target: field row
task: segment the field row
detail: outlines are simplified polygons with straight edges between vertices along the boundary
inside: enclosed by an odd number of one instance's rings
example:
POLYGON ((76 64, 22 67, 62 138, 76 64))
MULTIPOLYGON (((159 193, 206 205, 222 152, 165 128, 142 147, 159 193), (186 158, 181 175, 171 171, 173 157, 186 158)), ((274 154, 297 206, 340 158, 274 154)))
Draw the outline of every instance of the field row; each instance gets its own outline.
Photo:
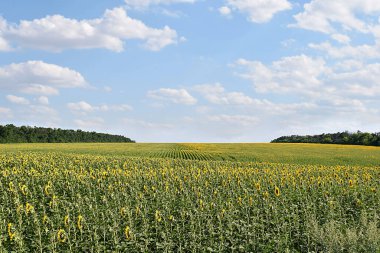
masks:
POLYGON ((25 153, 32 152, 39 152, 43 154, 54 152, 66 154, 78 154, 108 156, 116 156, 147 158, 182 158, 194 160, 232 161, 249 162, 263 162, 311 165, 326 165, 379 166, 380 164, 380 148, 376 147, 341 145, 315 144, 253 144, 247 143, 235 144, 231 143, 221 144, 208 144, 184 143, 179 144, 171 143, 129 143, 125 144, 121 143, 71 143, 48 144, 45 143, 41 144, 8 144, 4 145, 0 144, 0 149, 3 154, 21 152, 25 153))

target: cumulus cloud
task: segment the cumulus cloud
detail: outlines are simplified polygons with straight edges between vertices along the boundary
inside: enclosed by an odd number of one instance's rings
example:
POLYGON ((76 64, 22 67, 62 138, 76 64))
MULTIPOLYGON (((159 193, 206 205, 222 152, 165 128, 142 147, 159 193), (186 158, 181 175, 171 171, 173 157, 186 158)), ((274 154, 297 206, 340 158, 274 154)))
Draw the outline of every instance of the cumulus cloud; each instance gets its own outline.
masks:
POLYGON ((370 26, 360 18, 360 15, 377 15, 380 11, 380 2, 376 0, 336 0, 332 1, 328 0, 312 0, 311 2, 304 5, 304 11, 295 15, 294 17, 297 22, 291 26, 324 33, 335 33, 337 29, 354 30, 365 33, 369 32, 370 26))
POLYGON ((309 43, 309 48, 314 49, 326 54, 334 59, 351 58, 367 60, 376 59, 380 58, 380 21, 377 16, 380 12, 380 2, 376 0, 338 0, 334 1, 322 0, 312 0, 311 2, 304 5, 304 11, 293 16, 296 22, 289 26, 324 33, 330 36, 331 40, 329 41, 314 43, 309 43), (359 41, 354 39, 358 38, 357 34, 362 34, 364 39, 359 41))
POLYGON ((115 105, 107 105, 105 104, 95 108, 97 108, 101 111, 117 111, 121 112, 128 111, 132 111, 133 109, 133 107, 129 105, 125 104, 115 105))
POLYGON ((24 124, 29 125, 33 125, 51 127, 56 127, 60 125, 61 119, 59 114, 57 110, 53 108, 46 105, 38 104, 32 104, 27 106, 21 110, 15 112, 15 118, 17 117, 18 120, 22 120, 21 123, 24 124))
POLYGON ((88 103, 84 101, 79 101, 81 102, 73 103, 68 103, 67 106, 70 110, 76 111, 80 111, 89 112, 96 110, 95 109, 93 106, 88 103))
POLYGON ((9 45, 7 40, 3 37, 3 32, 6 28, 7 27, 7 23, 0 15, 0 52, 3 51, 10 51, 11 49, 10 45, 9 45))
POLYGON ((237 66, 243 67, 244 71, 239 74, 242 77, 251 81, 255 90, 263 94, 275 94, 279 96, 286 94, 293 96, 292 100, 298 100, 301 102, 289 104, 279 104, 268 102, 265 107, 286 111, 289 110, 298 112, 307 111, 317 114, 325 113, 344 113, 355 112, 369 114, 373 108, 377 106, 373 102, 376 97, 380 95, 380 64, 376 63, 365 63, 360 61, 350 60, 344 62, 332 63, 327 64, 324 60, 303 55, 300 56, 284 57, 270 64, 266 64, 256 61, 248 61, 243 59, 237 60, 237 66))
POLYGON ((160 123, 152 122, 144 120, 138 119, 128 118, 124 118, 123 121, 123 123, 127 125, 127 127, 131 127, 141 129, 141 128, 148 129, 169 129, 174 128, 174 125, 170 124, 160 123))
POLYGON ((349 43, 351 40, 349 36, 343 34, 339 34, 337 33, 335 34, 334 34, 330 37, 333 37, 331 38, 338 42, 344 44, 349 44, 349 43))
POLYGON ((7 95, 6 97, 8 101, 14 104, 24 105, 28 105, 30 103, 29 100, 23 97, 20 97, 12 95, 7 95))
POLYGON ((309 45, 310 48, 315 49, 321 51, 334 58, 342 58, 369 59, 373 59, 380 58, 380 41, 373 45, 369 45, 365 44, 356 46, 349 45, 339 46, 334 46, 329 42, 325 42, 317 44, 311 42, 309 45))
POLYGON ((60 88, 78 88, 85 87, 87 84, 85 80, 81 74, 71 69, 52 64, 50 64, 40 61, 29 61, 22 63, 16 63, 1 67, 0 68, 0 89, 5 90, 18 91, 23 93, 47 95, 54 95, 58 94, 60 88))
POLYGON ((99 128, 103 127, 104 123, 105 122, 103 118, 98 117, 94 118, 91 118, 83 120, 84 119, 78 119, 74 120, 75 125, 82 129, 89 129, 92 131, 97 128, 99 129, 99 128))
POLYGON ((259 119, 255 117, 247 115, 229 115, 224 114, 220 115, 213 115, 208 118, 211 121, 228 124, 238 125, 245 126, 249 126, 256 125, 259 121, 259 119))
POLYGON ((250 61, 243 59, 239 59, 236 63, 236 65, 244 68, 246 70, 239 76, 251 80, 256 91, 261 93, 270 92, 278 93, 289 92, 303 93, 308 94, 311 89, 316 89, 322 84, 321 77, 323 77, 325 73, 329 71, 324 60, 320 58, 315 58, 304 55, 285 57, 277 61, 275 61, 269 66, 266 65, 259 61, 250 61))
POLYGON ((380 95, 380 82, 379 84, 380 76, 380 63, 373 63, 371 64, 366 64, 361 68, 353 69, 346 71, 334 72, 330 77, 330 83, 335 85, 335 89, 339 90, 342 94, 348 94, 355 97, 362 96, 372 97, 380 95))
POLYGON ((152 5, 157 5, 161 4, 166 5, 180 3, 193 3, 197 0, 125 0, 126 4, 129 6, 140 9, 143 8, 145 8, 152 5))
POLYGON ((292 6, 290 2, 286 0, 260 0, 256 1, 248 0, 226 0, 226 6, 222 7, 218 10, 223 14, 228 12, 227 8, 244 13, 248 14, 248 18, 251 22, 258 23, 264 23, 270 21, 276 13, 283 11, 288 10, 292 8, 292 6))
POLYGON ((139 20, 129 17, 125 9, 120 7, 110 10, 106 10, 102 17, 95 19, 89 19, 79 20, 67 18, 61 15, 46 16, 45 18, 30 20, 23 20, 18 24, 9 24, 4 19, 0 19, 0 49, 9 50, 9 44, 15 45, 19 47, 29 48, 59 52, 66 49, 80 49, 103 48, 117 52, 124 51, 124 41, 135 39, 144 41, 143 47, 153 51, 157 51, 171 44, 175 44, 178 40, 176 31, 166 26, 160 29, 153 28, 149 27, 139 20))
POLYGON ((228 7, 227 6, 223 6, 218 9, 218 10, 221 15, 225 16, 229 16, 231 14, 232 10, 228 7))
POLYGON ((190 95, 188 91, 184 89, 159 88, 161 89, 148 91, 148 97, 166 102, 172 102, 170 103, 189 105, 193 105, 197 103, 197 99, 190 95))
POLYGON ((281 115, 288 114, 298 112, 302 110, 306 111, 315 109, 316 105, 310 102, 294 103, 277 103, 270 101, 267 99, 261 99, 253 98, 247 95, 242 92, 227 92, 223 86, 219 82, 214 84, 208 84, 196 85, 193 89, 201 94, 206 100, 212 104, 219 105, 223 105, 227 107, 234 106, 238 106, 242 109, 258 110, 267 114, 283 114, 281 115))
POLYGON ((44 96, 41 96, 37 99, 38 103, 39 103, 43 105, 48 105, 49 104, 49 100, 48 97, 44 96))
POLYGON ((203 95, 207 101, 214 104, 237 105, 247 105, 258 104, 263 103, 260 101, 252 98, 248 96, 241 92, 226 92, 224 87, 220 83, 217 83, 213 84, 208 84, 197 85, 193 88, 203 95))
POLYGON ((88 113, 96 111, 106 112, 109 111, 117 111, 121 112, 126 111, 131 111, 133 108, 130 106, 125 104, 115 105, 110 105, 104 104, 97 106, 92 105, 84 101, 79 101, 81 102, 69 103, 67 104, 67 108, 69 108, 72 112, 83 113, 88 113))

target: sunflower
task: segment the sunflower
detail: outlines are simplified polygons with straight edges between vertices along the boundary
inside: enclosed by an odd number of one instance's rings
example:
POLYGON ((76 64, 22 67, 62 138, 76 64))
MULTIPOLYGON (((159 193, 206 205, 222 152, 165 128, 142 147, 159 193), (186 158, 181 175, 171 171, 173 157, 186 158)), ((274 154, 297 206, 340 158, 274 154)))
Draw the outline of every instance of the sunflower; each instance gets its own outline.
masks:
POLYGON ((25 210, 26 214, 32 213, 34 210, 34 208, 31 204, 27 203, 26 202, 25 210))
POLYGON ((81 231, 83 227, 82 220, 83 220, 83 216, 81 215, 78 216, 77 225, 78 229, 81 231))
POLYGON ((256 189, 259 191, 260 191, 260 183, 259 182, 255 184, 256 189))
POLYGON ((8 187, 9 185, 9 191, 11 192, 15 192, 15 188, 13 182, 9 182, 8 187))
POLYGON ((46 224, 48 221, 48 217, 49 216, 45 215, 43 217, 43 224, 46 224))
POLYGON ((46 196, 49 196, 50 194, 51 185, 49 184, 47 184, 44 188, 44 192, 46 196))
POLYGON ((224 210, 223 208, 220 214, 221 217, 224 217, 224 215, 226 212, 225 208, 224 210))
POLYGON ((129 226, 126 226, 125 230, 124 231, 125 236, 127 240, 130 240, 131 238, 131 231, 129 226))
POLYGON ((63 243, 65 242, 67 238, 66 239, 66 234, 64 230, 63 229, 59 229, 57 233, 57 238, 59 242, 63 243))
POLYGON ((127 209, 124 207, 123 206, 120 210, 120 215, 123 217, 125 217, 127 213, 127 209))
POLYGON ((280 194, 280 190, 276 185, 275 190, 275 195, 278 197, 280 194))
POLYGON ((67 228, 69 226, 70 218, 69 220, 69 215, 66 215, 64 219, 64 223, 67 228))
POLYGON ((27 195, 27 186, 26 185, 22 185, 21 190, 21 191, 24 196, 27 195))
POLYGON ((24 208, 23 205, 19 204, 16 210, 17 213, 19 214, 23 209, 24 208))
POLYGON ((13 230, 13 225, 12 223, 8 223, 7 228, 7 230, 10 240, 13 240, 15 236, 15 232, 13 232, 14 228, 13 230))
POLYGON ((157 222, 161 222, 162 221, 162 217, 160 211, 158 210, 156 210, 155 215, 155 219, 157 222))
POLYGON ((141 212, 141 210, 139 206, 136 206, 135 211, 136 215, 138 216, 141 212))

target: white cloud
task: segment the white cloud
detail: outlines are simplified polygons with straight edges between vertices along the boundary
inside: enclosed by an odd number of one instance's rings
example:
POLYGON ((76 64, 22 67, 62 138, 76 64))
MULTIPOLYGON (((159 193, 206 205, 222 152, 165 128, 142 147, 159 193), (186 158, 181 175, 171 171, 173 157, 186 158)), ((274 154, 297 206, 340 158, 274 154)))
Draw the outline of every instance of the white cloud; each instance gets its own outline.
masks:
MULTIPOLYGON (((263 112, 268 115, 284 115, 291 114, 297 112, 301 110, 308 111, 313 110, 317 107, 313 102, 291 103, 275 103, 266 99, 261 99, 253 98, 241 92, 227 92, 221 84, 217 83, 215 84, 208 84, 198 85, 194 86, 194 90, 202 94, 205 99, 212 104, 219 105, 224 105, 226 109, 232 106, 237 106, 239 107, 234 109, 243 109, 251 111, 258 111, 263 112)), ((202 110, 198 112, 210 112, 209 107, 206 111, 202 110)))
POLYGON ((1 32, 0 35, 0 52, 3 51, 10 51, 12 50, 8 43, 5 39, 1 37, 1 32))
POLYGON ((11 47, 10 46, 6 40, 7 39, 3 38, 3 33, 2 31, 6 29, 7 24, 5 20, 0 16, 0 52, 3 51, 11 51, 11 47))
POLYGON ((73 103, 68 103, 67 106, 70 110, 74 111, 78 111, 89 112, 96 110, 95 109, 93 106, 88 103, 84 101, 79 101, 81 102, 73 103))
POLYGON ((48 105, 49 104, 49 100, 48 97, 44 96, 41 96, 37 99, 38 103, 39 103, 43 105, 48 105))
POLYGON ((200 93, 205 97, 206 101, 207 100, 211 103, 215 104, 236 105, 245 105, 260 104, 264 102, 252 98, 248 96, 241 92, 226 92, 224 87, 219 83, 214 84, 208 84, 196 85, 193 89, 200 93))
POLYGON ((124 118, 126 119, 123 119, 123 123, 127 125, 126 126, 127 128, 131 127, 141 129, 141 128, 150 129, 170 129, 174 127, 173 125, 169 124, 152 122, 144 120, 128 118, 124 118))
POLYGON ((359 69, 364 67, 364 63, 362 61, 353 59, 349 59, 347 60, 342 60, 336 63, 334 67, 334 70, 337 71, 341 71, 346 72, 359 69))
POLYGON ((337 88, 335 89, 340 89, 340 92, 344 94, 348 94, 355 97, 360 96, 365 96, 372 97, 380 95, 380 63, 375 63, 371 64, 366 64, 361 68, 345 71, 333 73, 330 78, 330 83, 334 84, 337 88))
POLYGON ((223 6, 218 9, 218 10, 221 15, 225 16, 229 16, 231 13, 232 12, 230 8, 226 6, 223 6))
POLYGON ((95 108, 101 111, 117 111, 122 112, 127 111, 131 111, 134 109, 129 105, 125 104, 122 104, 118 105, 103 105, 96 107, 95 108))
POLYGON ((180 3, 193 3, 197 0, 125 0, 126 4, 129 6, 139 9, 145 8, 152 5, 157 5, 162 4, 166 5, 180 3))
POLYGON ((162 88, 157 90, 148 91, 148 97, 152 98, 166 102, 172 102, 170 103, 189 105, 193 105, 197 103, 197 99, 190 95, 187 90, 183 89, 162 88))
POLYGON ((23 97, 20 97, 12 95, 7 95, 6 97, 8 101, 10 101, 12 103, 22 105, 26 105, 30 104, 29 100, 23 97))
POLYGON ((50 64, 40 61, 29 61, 24 63, 12 64, 6 66, 0 67, 0 90, 12 90, 25 93, 47 95, 54 95, 58 94, 58 88, 75 88, 84 87, 87 85, 85 80, 81 74, 71 69, 52 64, 50 64))
POLYGON ((330 37, 336 41, 343 44, 348 44, 351 40, 349 36, 342 34, 334 34, 330 37))
POLYGON ((70 19, 60 15, 46 16, 45 18, 30 20, 23 20, 18 24, 8 24, 4 19, 0 25, 0 47, 6 48, 6 44, 14 44, 21 47, 45 50, 58 52, 67 49, 79 49, 102 48, 118 52, 123 51, 125 41, 135 39, 144 41, 144 47, 155 52, 171 44, 177 43, 178 37, 176 31, 166 26, 161 29, 157 29, 146 26, 142 21, 129 17, 123 8, 115 8, 111 10, 106 10, 104 14, 101 18, 85 20, 70 19), (2 46, 1 37, 8 42, 2 46))
POLYGON ((331 34, 336 32, 337 29, 354 30, 365 33, 369 32, 370 26, 366 22, 359 18, 360 14, 371 15, 377 16, 380 11, 380 2, 377 0, 333 0, 335 1, 327 0, 312 0, 311 2, 304 5, 304 11, 294 16, 296 22, 293 26, 300 28, 331 34))
POLYGON ((292 7, 291 3, 286 0, 254 0, 256 1, 248 0, 228 0, 226 1, 228 8, 229 6, 232 10, 236 10, 240 12, 247 13, 249 17, 248 17, 251 22, 258 23, 264 23, 270 21, 276 13, 287 10, 291 9, 292 7))
POLYGON ((29 84, 29 85, 21 89, 23 90, 20 90, 24 93, 31 94, 41 94, 49 96, 50 95, 57 95, 59 94, 59 90, 55 88, 49 86, 38 84, 29 84))
POLYGON ((319 50, 326 53, 330 56, 334 58, 344 58, 367 59, 373 59, 380 58, 380 43, 376 43, 375 45, 369 45, 365 44, 357 46, 346 45, 339 47, 331 45, 331 43, 327 42, 317 44, 311 43, 310 42, 309 47, 313 49, 319 50))
POLYGON ((289 26, 328 34, 334 42, 328 41, 320 43, 310 43, 309 47, 320 51, 333 58, 375 59, 380 58, 380 21, 378 18, 380 11, 380 2, 376 0, 338 0, 334 1, 324 0, 313 0, 309 3, 305 4, 303 12, 299 13, 294 16, 296 23, 289 26), (351 38, 357 39, 359 33, 365 43, 360 44, 354 40, 355 45, 351 45, 351 38))
POLYGON ((269 96, 273 99, 278 97, 283 98, 285 94, 290 95, 292 103, 277 103, 268 101, 264 106, 257 108, 265 108, 272 112, 278 112, 278 115, 295 112, 290 118, 308 114, 317 116, 326 115, 326 117, 333 119, 334 115, 346 116, 351 112, 359 117, 363 117, 358 114, 369 115, 376 113, 372 110, 379 107, 376 99, 380 94, 380 63, 367 63, 355 60, 349 60, 336 63, 327 63, 322 60, 303 55, 300 56, 286 57, 267 65, 257 61, 249 61, 242 59, 238 60, 236 64, 244 69, 240 76, 251 81, 256 91, 269 96))
POLYGON ((74 120, 74 122, 79 128, 86 129, 90 129, 92 132, 95 128, 96 129, 102 128, 105 122, 103 118, 96 117, 98 118, 93 118, 82 120, 84 119, 78 119, 74 120))
POLYGON ((75 112, 84 114, 96 111, 106 112, 111 111, 117 111, 121 112, 134 110, 131 106, 125 104, 115 105, 111 105, 103 104, 98 106, 94 106, 84 101, 79 101, 81 102, 72 103, 68 103, 67 106, 72 112, 75 112))
POLYGON ((32 105, 34 104, 27 106, 25 109, 18 111, 16 116, 18 120, 22 120, 22 124, 30 125, 34 125, 48 127, 56 127, 60 125, 61 119, 59 114, 55 109, 50 107, 46 105, 32 105))
POLYGON ((329 71, 324 60, 319 58, 314 58, 304 55, 300 55, 298 56, 286 57, 274 62, 269 66, 264 65, 262 62, 256 61, 248 61, 244 59, 241 59, 236 62, 236 66, 240 66, 245 69, 244 73, 238 74, 243 78, 251 80, 256 91, 261 93, 272 92, 276 93, 291 92, 302 93, 309 94, 311 89, 315 89, 321 86, 322 82, 321 77, 329 71))
POLYGON ((223 114, 221 115, 215 115, 209 116, 209 120, 212 121, 227 124, 237 125, 246 126, 251 126, 256 125, 259 121, 259 119, 255 117, 246 115, 229 115, 223 114))

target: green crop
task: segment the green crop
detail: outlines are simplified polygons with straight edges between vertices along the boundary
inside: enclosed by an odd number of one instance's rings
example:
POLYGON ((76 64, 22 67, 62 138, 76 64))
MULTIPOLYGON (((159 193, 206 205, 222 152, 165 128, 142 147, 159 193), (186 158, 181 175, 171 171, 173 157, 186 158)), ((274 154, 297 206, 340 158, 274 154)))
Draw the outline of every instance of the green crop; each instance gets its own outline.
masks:
POLYGON ((154 144, 166 148, 141 151, 146 156, 126 155, 115 143, 115 155, 110 148, 106 154, 94 148, 78 152, 75 145, 65 145, 62 151, 55 146, 35 146, 38 150, 29 150, 7 146, 7 150, 0 155, 0 252, 376 252, 380 250, 380 193, 379 188, 380 168, 376 166, 330 165, 262 162, 258 161, 242 162, 232 161, 239 157, 237 149, 229 154, 225 151, 201 144, 154 144), (169 157, 165 158, 153 158, 149 156, 169 157))

